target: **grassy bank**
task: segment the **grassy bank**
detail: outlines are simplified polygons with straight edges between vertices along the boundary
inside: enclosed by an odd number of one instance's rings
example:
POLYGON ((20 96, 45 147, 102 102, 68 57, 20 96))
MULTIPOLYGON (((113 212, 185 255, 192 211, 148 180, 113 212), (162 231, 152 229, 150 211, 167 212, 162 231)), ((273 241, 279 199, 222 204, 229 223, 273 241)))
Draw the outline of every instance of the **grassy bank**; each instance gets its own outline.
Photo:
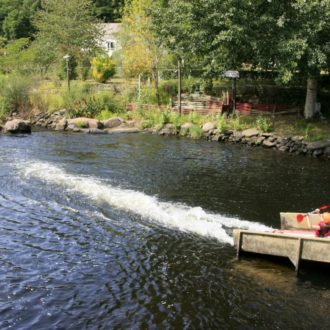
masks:
POLYGON ((229 130, 236 131, 242 131, 249 128, 255 128, 264 133, 271 132, 280 136, 301 136, 307 141, 330 140, 330 129, 328 121, 323 121, 307 122, 303 119, 299 118, 295 115, 278 116, 274 118, 267 116, 243 116, 225 117, 220 115, 216 116, 204 116, 193 113, 181 116, 176 112, 161 112, 157 109, 150 111, 139 110, 125 114, 125 118, 138 120, 142 129, 149 128, 157 128, 159 129, 167 124, 171 124, 179 131, 182 126, 186 123, 191 123, 195 126, 186 132, 194 138, 199 138, 203 136, 202 126, 206 123, 211 122, 215 123, 217 129, 222 133, 229 130))
MULTIPOLYGON (((156 99, 152 87, 147 85, 142 89, 139 102, 136 81, 120 81, 110 84, 99 84, 94 81, 72 81, 70 92, 65 81, 55 80, 42 80, 35 77, 22 77, 14 75, 1 75, 0 80, 0 118, 4 119, 11 114, 15 113, 23 117, 28 117, 36 112, 52 112, 66 108, 68 117, 87 117, 105 120, 115 116, 120 116, 126 119, 135 119, 143 129, 152 127, 160 128, 167 124, 172 124, 178 131, 186 122, 194 125, 187 131, 192 137, 197 138, 202 137, 202 126, 207 122, 214 122, 217 128, 221 133, 227 130, 240 131, 253 127, 262 132, 273 132, 278 135, 285 136, 302 136, 309 141, 326 140, 330 139, 330 127, 328 121, 319 121, 307 122, 296 115, 277 116, 273 118, 269 116, 252 116, 231 117, 227 118, 222 116, 202 116, 195 113, 179 116, 178 113, 169 111, 160 112, 155 105, 153 110, 146 111, 141 108, 133 112, 127 112, 127 106, 129 102, 146 103, 153 104, 156 99)), ((169 99, 176 94, 176 81, 169 80, 161 82, 161 99, 164 104, 168 104, 169 99)), ((185 88, 187 93, 192 92, 201 86, 196 85, 196 80, 191 79, 185 81, 185 88)))

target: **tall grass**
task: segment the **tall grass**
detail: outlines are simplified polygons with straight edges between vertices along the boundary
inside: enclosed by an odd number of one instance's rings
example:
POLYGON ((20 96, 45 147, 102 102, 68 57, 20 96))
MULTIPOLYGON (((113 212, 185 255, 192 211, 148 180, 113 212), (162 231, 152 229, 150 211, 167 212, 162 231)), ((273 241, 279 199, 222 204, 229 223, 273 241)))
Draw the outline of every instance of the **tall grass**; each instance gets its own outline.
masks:
POLYGON ((19 112, 23 113, 30 108, 29 98, 29 94, 32 89, 33 85, 33 80, 28 77, 22 77, 13 73, 12 75, 0 76, 0 116, 4 117, 8 115, 13 112, 19 112))
POLYGON ((42 85, 30 95, 30 100, 33 106, 43 111, 53 112, 62 109, 66 109, 69 117, 95 117, 105 119, 109 118, 115 114, 121 113, 125 110, 126 104, 124 99, 119 95, 111 91, 105 90, 95 91, 90 84, 84 83, 74 84, 68 92, 67 86, 46 86, 45 90, 42 85))

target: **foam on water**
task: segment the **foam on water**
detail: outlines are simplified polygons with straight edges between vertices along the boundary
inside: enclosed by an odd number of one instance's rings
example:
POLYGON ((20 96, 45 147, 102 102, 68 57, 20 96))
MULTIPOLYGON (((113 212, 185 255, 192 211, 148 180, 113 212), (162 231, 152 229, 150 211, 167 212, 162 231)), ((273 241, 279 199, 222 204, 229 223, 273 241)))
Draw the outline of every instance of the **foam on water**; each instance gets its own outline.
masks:
POLYGON ((60 185, 68 191, 76 192, 84 195, 92 200, 105 202, 112 206, 121 210, 139 215, 144 218, 170 228, 175 228, 181 231, 194 233, 203 236, 215 238, 224 243, 233 244, 233 238, 226 232, 225 228, 242 228, 263 231, 271 229, 259 223, 245 221, 235 218, 226 217, 219 214, 208 213, 199 207, 190 207, 184 204, 165 202, 161 201, 156 197, 147 195, 141 192, 115 187, 96 178, 69 174, 64 170, 51 164, 43 162, 32 162, 21 166, 20 170, 23 175, 28 178, 34 177, 42 180, 49 184, 53 184, 60 185))

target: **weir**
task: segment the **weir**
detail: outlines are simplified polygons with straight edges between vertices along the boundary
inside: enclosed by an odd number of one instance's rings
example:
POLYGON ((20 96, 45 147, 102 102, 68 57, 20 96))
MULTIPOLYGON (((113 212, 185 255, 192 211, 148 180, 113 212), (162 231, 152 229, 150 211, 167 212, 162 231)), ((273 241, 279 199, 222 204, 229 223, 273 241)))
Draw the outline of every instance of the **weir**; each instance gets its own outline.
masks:
POLYGON ((42 180, 49 184, 61 185, 69 192, 81 193, 95 202, 101 201, 107 203, 111 206, 122 210, 136 214, 150 221, 155 221, 159 224, 185 232, 190 232, 202 236, 214 238, 221 242, 233 245, 233 240, 226 230, 228 228, 239 228, 263 231, 271 229, 269 227, 255 222, 251 222, 233 218, 226 217, 222 215, 209 213, 198 207, 191 207, 183 204, 166 202, 158 200, 155 196, 149 196, 141 192, 127 189, 123 189, 106 184, 99 179, 91 177, 86 177, 70 174, 60 168, 48 163, 38 162, 32 162, 21 167, 22 174, 27 178, 32 177, 42 180))

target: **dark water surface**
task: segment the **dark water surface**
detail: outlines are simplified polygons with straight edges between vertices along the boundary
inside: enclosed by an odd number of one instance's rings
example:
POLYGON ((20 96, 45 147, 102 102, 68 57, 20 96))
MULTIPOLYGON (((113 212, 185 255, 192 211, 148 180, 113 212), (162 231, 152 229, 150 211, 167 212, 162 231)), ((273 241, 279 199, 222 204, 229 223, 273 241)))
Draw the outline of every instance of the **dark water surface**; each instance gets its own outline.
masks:
POLYGON ((58 134, 49 132, 39 132, 26 137, 0 136, 0 329, 110 329, 115 328, 150 329, 326 329, 330 327, 330 271, 303 270, 301 278, 297 279, 291 266, 282 265, 261 259, 236 261, 231 235, 232 227, 259 229, 279 226, 279 211, 308 211, 330 201, 330 164, 326 161, 291 156, 259 148, 251 149, 244 147, 145 135, 115 135, 99 136, 58 134))

